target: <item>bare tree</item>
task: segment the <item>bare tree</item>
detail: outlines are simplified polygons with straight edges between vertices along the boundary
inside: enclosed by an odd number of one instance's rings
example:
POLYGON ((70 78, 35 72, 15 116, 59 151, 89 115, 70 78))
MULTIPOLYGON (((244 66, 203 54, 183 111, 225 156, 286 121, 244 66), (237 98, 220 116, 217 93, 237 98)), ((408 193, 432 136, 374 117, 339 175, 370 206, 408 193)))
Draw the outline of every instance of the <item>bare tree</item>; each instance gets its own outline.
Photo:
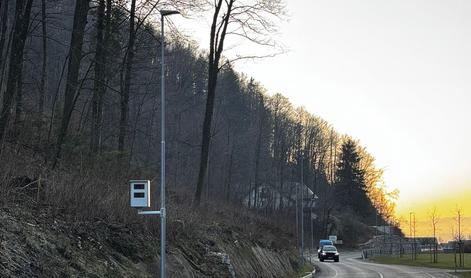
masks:
POLYGON ((105 14, 105 0, 100 0, 98 4, 97 14, 96 35, 95 73, 94 82, 94 89, 92 103, 92 123, 91 132, 90 149, 92 154, 99 151, 101 143, 102 115, 104 96, 106 91, 105 76, 106 63, 110 36, 112 6, 111 0, 106 0, 106 17, 105 14))
POLYGON ((119 127, 118 148, 119 151, 123 156, 125 139, 128 133, 128 125, 129 103, 129 96, 131 81, 131 77, 134 54, 134 48, 136 37, 135 19, 136 5, 136 0, 131 0, 131 6, 129 24, 129 31, 127 51, 126 51, 123 70, 122 75, 124 74, 123 81, 123 87, 121 91, 120 110, 120 123, 119 127))
POLYGON ((267 32, 271 32, 273 25, 269 18, 282 14, 283 7, 280 0, 254 1, 242 1, 238 3, 234 0, 217 0, 212 3, 213 13, 212 21, 210 31, 210 44, 208 56, 208 66, 207 95, 205 111, 202 129, 202 134, 200 160, 199 170, 194 197, 194 205, 199 206, 207 168, 211 134, 211 126, 213 114, 216 91, 216 87, 225 40, 227 35, 231 34, 244 37, 252 41, 267 45, 269 41, 262 39, 262 35, 267 32), (232 29, 228 28, 233 25, 232 29))
POLYGON ((3 97, 3 105, 0 117, 0 142, 3 142, 8 123, 10 116, 10 110, 13 103, 13 98, 18 92, 18 86, 21 81, 23 62, 24 48, 29 24, 32 5, 33 0, 18 0, 16 4, 15 13, 15 18, 12 43, 12 51, 10 52, 10 56, 8 76, 6 92, 3 97))
POLYGON ((42 141, 41 140, 42 128, 42 120, 44 108, 44 102, 46 90, 47 72, 47 33, 46 10, 46 0, 41 0, 41 21, 42 29, 41 27, 42 35, 42 61, 41 76, 39 92, 38 111, 38 142, 42 141))
MULTIPOLYGON (((0 7, 1 17, 1 24, 0 45, 0 65, 3 65, 4 63, 3 55, 7 29, 8 23, 8 18, 9 0, 4 0, 6 1, 1 1, 0 7)), ((0 76, 0 84, 2 84, 1 82, 4 76, 0 76)), ((2 87, 3 86, 0 86, 0 91, 2 87)))
MULTIPOLYGON (((464 267, 464 255, 463 244, 463 240, 461 232, 462 216, 462 209, 457 207, 455 211, 456 215, 456 223, 458 227, 457 233, 455 239, 457 243, 459 260, 458 265, 460 267, 464 267)), ((455 263, 456 261, 456 251, 455 253, 455 263)))
POLYGON ((53 161, 53 168, 60 157, 62 148, 67 132, 74 107, 76 98, 78 93, 78 78, 82 55, 82 50, 83 40, 90 0, 76 0, 72 32, 69 48, 69 59, 66 82, 66 85, 64 97, 64 102, 61 123, 57 138, 56 152, 53 161))
POLYGON ((433 245, 433 260, 432 258, 433 263, 437 263, 438 261, 438 244, 436 234, 438 227, 437 227, 439 223, 440 219, 440 217, 437 211, 436 207, 434 207, 429 213, 429 218, 430 220, 433 233, 434 242, 433 245))

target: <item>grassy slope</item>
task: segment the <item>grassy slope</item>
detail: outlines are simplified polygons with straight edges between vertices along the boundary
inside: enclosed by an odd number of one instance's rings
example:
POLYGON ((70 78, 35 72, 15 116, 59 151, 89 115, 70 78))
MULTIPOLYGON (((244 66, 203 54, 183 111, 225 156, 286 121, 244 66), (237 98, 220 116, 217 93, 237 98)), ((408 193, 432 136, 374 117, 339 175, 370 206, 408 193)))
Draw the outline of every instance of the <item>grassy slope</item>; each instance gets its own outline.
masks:
POLYGON ((295 276, 296 278, 300 277, 304 277, 313 271, 314 269, 313 265, 309 263, 305 263, 303 267, 297 272, 295 276))
MULTIPOLYGON (((449 254, 439 253, 438 256, 438 263, 430 263, 430 254, 419 254, 417 260, 411 260, 411 256, 405 256, 401 258, 397 257, 388 257, 390 256, 377 257, 371 260, 379 263, 390 264, 396 264, 414 266, 429 267, 433 268, 454 269, 454 254, 449 254)), ((471 254, 467 253, 469 254, 465 254, 465 267, 461 269, 471 270, 471 254)), ((460 272, 451 274, 464 278, 471 278, 471 272, 460 272)))
MULTIPOLYGON (((379 263, 392 264, 397 264, 413 266, 430 267, 435 268, 454 269, 454 254, 446 254, 442 253, 438 255, 438 262, 434 263, 430 262, 430 254, 419 254, 416 260, 411 260, 411 256, 403 256, 402 258, 396 257, 391 257, 387 256, 377 257, 371 260, 379 263)), ((471 254, 467 253, 469 254, 465 254, 465 267, 461 269, 467 269, 471 270, 471 254)))

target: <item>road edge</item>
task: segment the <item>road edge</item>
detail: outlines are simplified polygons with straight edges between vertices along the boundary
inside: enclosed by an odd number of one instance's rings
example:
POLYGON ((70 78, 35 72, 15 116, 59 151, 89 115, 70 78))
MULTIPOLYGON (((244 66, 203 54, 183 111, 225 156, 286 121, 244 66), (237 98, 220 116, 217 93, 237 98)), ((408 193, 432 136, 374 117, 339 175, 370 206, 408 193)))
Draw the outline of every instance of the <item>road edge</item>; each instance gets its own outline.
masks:
POLYGON ((301 277, 302 278, 311 278, 315 276, 316 271, 315 267, 314 270, 309 274, 305 276, 301 277))

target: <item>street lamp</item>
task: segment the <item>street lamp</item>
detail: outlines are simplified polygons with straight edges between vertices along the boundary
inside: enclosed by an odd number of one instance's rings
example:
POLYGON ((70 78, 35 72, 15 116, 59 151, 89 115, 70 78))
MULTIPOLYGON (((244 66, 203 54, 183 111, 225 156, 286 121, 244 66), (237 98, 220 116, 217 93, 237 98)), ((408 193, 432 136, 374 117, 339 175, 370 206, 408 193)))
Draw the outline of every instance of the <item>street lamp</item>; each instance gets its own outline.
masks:
MULTIPOLYGON (((304 168, 304 153, 305 152, 301 151, 301 220, 301 245, 299 249, 299 253, 301 257, 301 261, 304 265, 304 168)), ((295 198, 298 198, 297 194, 295 198)), ((298 209, 297 206, 296 209, 298 209)))
POLYGON ((300 250, 301 260, 304 265, 304 262, 304 215, 304 193, 303 195, 304 189, 304 175, 303 171, 304 165, 304 154, 305 153, 301 152, 301 177, 300 176, 301 184, 301 245, 300 250))
POLYGON ((313 222, 315 218, 315 217, 313 214, 313 209, 315 205, 318 198, 318 197, 315 193, 312 198, 312 201, 310 207, 310 212, 311 228, 311 248, 310 261, 312 264, 312 257, 314 253, 314 246, 313 239, 314 241, 313 232, 314 234, 313 226, 313 222))
POLYGON ((165 278, 166 244, 166 222, 165 199, 165 191, 166 193, 165 184, 165 62, 164 58, 165 50, 164 23, 165 16, 176 14, 179 14, 179 12, 174 10, 160 10, 161 18, 161 207, 160 211, 161 225, 161 263, 160 267, 161 269, 161 273, 160 277, 165 278))

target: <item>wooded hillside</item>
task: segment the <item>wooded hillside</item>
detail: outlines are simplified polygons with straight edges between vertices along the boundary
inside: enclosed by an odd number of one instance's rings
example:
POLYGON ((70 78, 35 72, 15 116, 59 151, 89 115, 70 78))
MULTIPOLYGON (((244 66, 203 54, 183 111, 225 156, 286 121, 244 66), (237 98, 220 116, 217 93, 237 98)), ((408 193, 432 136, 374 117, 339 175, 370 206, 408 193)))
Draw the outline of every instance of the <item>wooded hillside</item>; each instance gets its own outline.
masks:
MULTIPOLYGON (((254 189, 264 185, 283 191, 288 183, 299 182, 302 171, 304 182, 318 197, 316 231, 318 237, 324 237, 334 229, 340 230, 332 216, 337 211, 349 210, 365 223, 374 225, 376 210, 383 220, 393 221, 393 194, 386 192, 381 179, 382 171, 375 166, 373 157, 356 140, 338 133, 328 122, 301 108, 294 107, 285 96, 268 92, 254 79, 236 71, 231 63, 222 63, 218 73, 208 71, 208 52, 187 39, 169 34, 166 45, 161 45, 158 10, 169 4, 180 10, 199 9, 185 1, 87 0, 5 0, 0 2, 1 25, 0 50, 0 93, 3 103, 0 116, 0 132, 3 179, 5 185, 12 176, 27 175, 35 179, 41 177, 48 180, 50 197, 61 192, 64 201, 81 203, 77 210, 86 210, 85 205, 107 207, 118 204, 126 206, 126 181, 131 178, 157 179, 160 174, 160 49, 165 46, 166 61, 167 153, 167 182, 170 190, 194 192, 197 182, 201 151, 202 128, 208 91, 208 72, 218 75, 211 128, 207 167, 203 184, 201 202, 207 205, 220 202, 241 206, 245 197, 254 189), (53 188, 53 177, 58 169, 67 172, 70 187, 53 188), (105 201, 90 193, 91 187, 101 187, 101 192, 113 192, 122 196, 119 200, 105 201), (87 186, 85 181, 95 183, 87 186)), ((269 214, 276 208, 268 205, 262 210, 253 208, 258 214, 269 214)), ((285 210, 288 222, 295 208, 285 210)))

